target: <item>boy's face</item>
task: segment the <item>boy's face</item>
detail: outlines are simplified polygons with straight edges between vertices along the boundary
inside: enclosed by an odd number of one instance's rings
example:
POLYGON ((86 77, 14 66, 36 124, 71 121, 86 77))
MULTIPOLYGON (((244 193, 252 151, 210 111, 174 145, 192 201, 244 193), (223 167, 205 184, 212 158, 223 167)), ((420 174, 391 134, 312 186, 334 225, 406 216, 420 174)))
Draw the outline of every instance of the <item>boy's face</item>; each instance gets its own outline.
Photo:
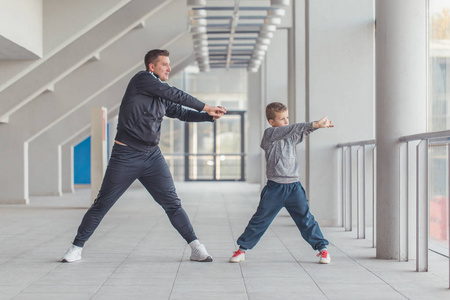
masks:
POLYGON ((270 119, 269 122, 272 127, 280 127, 284 126, 289 125, 289 114, 287 109, 286 111, 278 112, 275 113, 275 117, 274 119, 270 119))

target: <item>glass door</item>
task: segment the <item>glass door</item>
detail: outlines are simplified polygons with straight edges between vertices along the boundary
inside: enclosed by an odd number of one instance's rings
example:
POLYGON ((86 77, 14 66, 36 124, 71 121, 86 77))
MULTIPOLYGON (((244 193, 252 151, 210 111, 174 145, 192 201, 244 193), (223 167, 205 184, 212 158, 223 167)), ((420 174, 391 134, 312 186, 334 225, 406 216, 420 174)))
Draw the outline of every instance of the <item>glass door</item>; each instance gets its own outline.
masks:
POLYGON ((222 180, 241 181, 245 180, 244 175, 244 112, 240 111, 231 111, 213 123, 206 122, 198 123, 186 123, 185 138, 185 181, 217 181, 222 180))

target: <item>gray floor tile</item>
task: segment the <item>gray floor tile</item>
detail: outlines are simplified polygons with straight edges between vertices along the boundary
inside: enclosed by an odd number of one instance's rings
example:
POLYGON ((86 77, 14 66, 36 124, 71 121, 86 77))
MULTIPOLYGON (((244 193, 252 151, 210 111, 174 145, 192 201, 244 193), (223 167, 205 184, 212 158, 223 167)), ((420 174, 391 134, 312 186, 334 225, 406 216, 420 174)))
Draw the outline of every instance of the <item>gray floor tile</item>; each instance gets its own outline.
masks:
POLYGON ((274 293, 278 292, 281 293, 285 292, 290 293, 296 293, 300 295, 303 293, 311 294, 312 293, 321 293, 319 288, 310 277, 299 277, 283 278, 277 277, 273 273, 273 277, 255 278, 256 277, 249 278, 245 278, 245 282, 246 288, 249 293, 274 293))
POLYGON ((194 292, 188 292, 184 291, 180 292, 174 291, 171 295, 170 300, 213 300, 211 299, 218 300, 248 300, 248 295, 244 292, 240 293, 224 292, 215 291, 211 292, 206 292, 201 290, 194 292))
POLYGON ((341 228, 325 226, 322 230, 331 243, 329 249, 332 259, 331 265, 320 265, 315 251, 302 238, 289 215, 283 209, 254 249, 247 252, 246 262, 231 265, 228 261, 236 247, 236 240, 243 231, 258 204, 260 186, 244 183, 177 183, 177 190, 199 238, 214 258, 212 263, 190 262, 190 248, 172 227, 166 215, 159 205, 142 188, 133 188, 126 192, 104 219, 84 249, 82 261, 70 264, 59 263, 59 259, 68 248, 82 217, 89 206, 90 189, 78 189, 76 193, 59 197, 32 197, 30 206, 2 205, 0 211, 0 300, 83 299, 193 299, 197 300, 244 299, 407 299, 450 299, 448 284, 448 259, 431 254, 430 272, 421 273, 415 272, 415 261, 403 262, 375 259, 376 252, 369 239, 356 239, 355 231, 346 232, 341 228))
POLYGON ((0 284, 0 300, 6 300, 11 299, 15 296, 21 293, 27 286, 25 285, 13 285, 15 286, 9 285, 4 285, 3 282, 1 286, 0 284))
POLYGON ((89 299, 96 300, 120 300, 143 299, 169 299, 170 293, 172 291, 165 286, 160 287, 156 286, 140 285, 125 285, 121 286, 102 286, 92 298, 89 299))
POLYGON ((319 292, 315 291, 302 291, 301 293, 295 292, 288 292, 281 290, 282 291, 270 292, 249 292, 249 300, 281 300, 292 299, 322 300, 329 300, 326 296, 319 292))

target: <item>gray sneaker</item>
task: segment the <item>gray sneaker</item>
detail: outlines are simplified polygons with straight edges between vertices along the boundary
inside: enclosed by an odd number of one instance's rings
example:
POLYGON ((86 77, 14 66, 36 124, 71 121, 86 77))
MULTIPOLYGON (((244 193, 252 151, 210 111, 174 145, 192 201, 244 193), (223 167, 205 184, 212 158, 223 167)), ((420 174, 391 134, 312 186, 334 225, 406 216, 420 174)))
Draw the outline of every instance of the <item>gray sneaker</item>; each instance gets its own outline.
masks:
POLYGON ((212 262, 213 260, 206 250, 205 246, 203 244, 199 244, 198 246, 193 249, 192 250, 190 258, 191 261, 208 262, 212 262))
POLYGON ((81 260, 81 253, 83 248, 73 245, 69 247, 69 248, 63 257, 62 256, 61 262, 67 262, 69 263, 81 260))

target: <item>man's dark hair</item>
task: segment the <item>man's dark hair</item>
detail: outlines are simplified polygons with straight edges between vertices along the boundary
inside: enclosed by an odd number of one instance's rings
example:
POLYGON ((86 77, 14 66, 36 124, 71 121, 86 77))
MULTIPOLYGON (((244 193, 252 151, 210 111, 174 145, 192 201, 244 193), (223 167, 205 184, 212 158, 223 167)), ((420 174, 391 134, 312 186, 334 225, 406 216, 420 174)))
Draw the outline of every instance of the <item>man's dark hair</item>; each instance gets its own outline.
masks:
POLYGON ((266 107, 266 117, 269 122, 270 119, 274 120, 276 116, 276 113, 287 111, 287 106, 279 102, 275 102, 268 104, 266 107))
POLYGON ((169 56, 169 51, 165 50, 157 49, 152 49, 154 50, 150 50, 145 56, 144 61, 147 72, 149 69, 149 64, 151 63, 155 65, 158 61, 158 57, 161 56, 169 56))

